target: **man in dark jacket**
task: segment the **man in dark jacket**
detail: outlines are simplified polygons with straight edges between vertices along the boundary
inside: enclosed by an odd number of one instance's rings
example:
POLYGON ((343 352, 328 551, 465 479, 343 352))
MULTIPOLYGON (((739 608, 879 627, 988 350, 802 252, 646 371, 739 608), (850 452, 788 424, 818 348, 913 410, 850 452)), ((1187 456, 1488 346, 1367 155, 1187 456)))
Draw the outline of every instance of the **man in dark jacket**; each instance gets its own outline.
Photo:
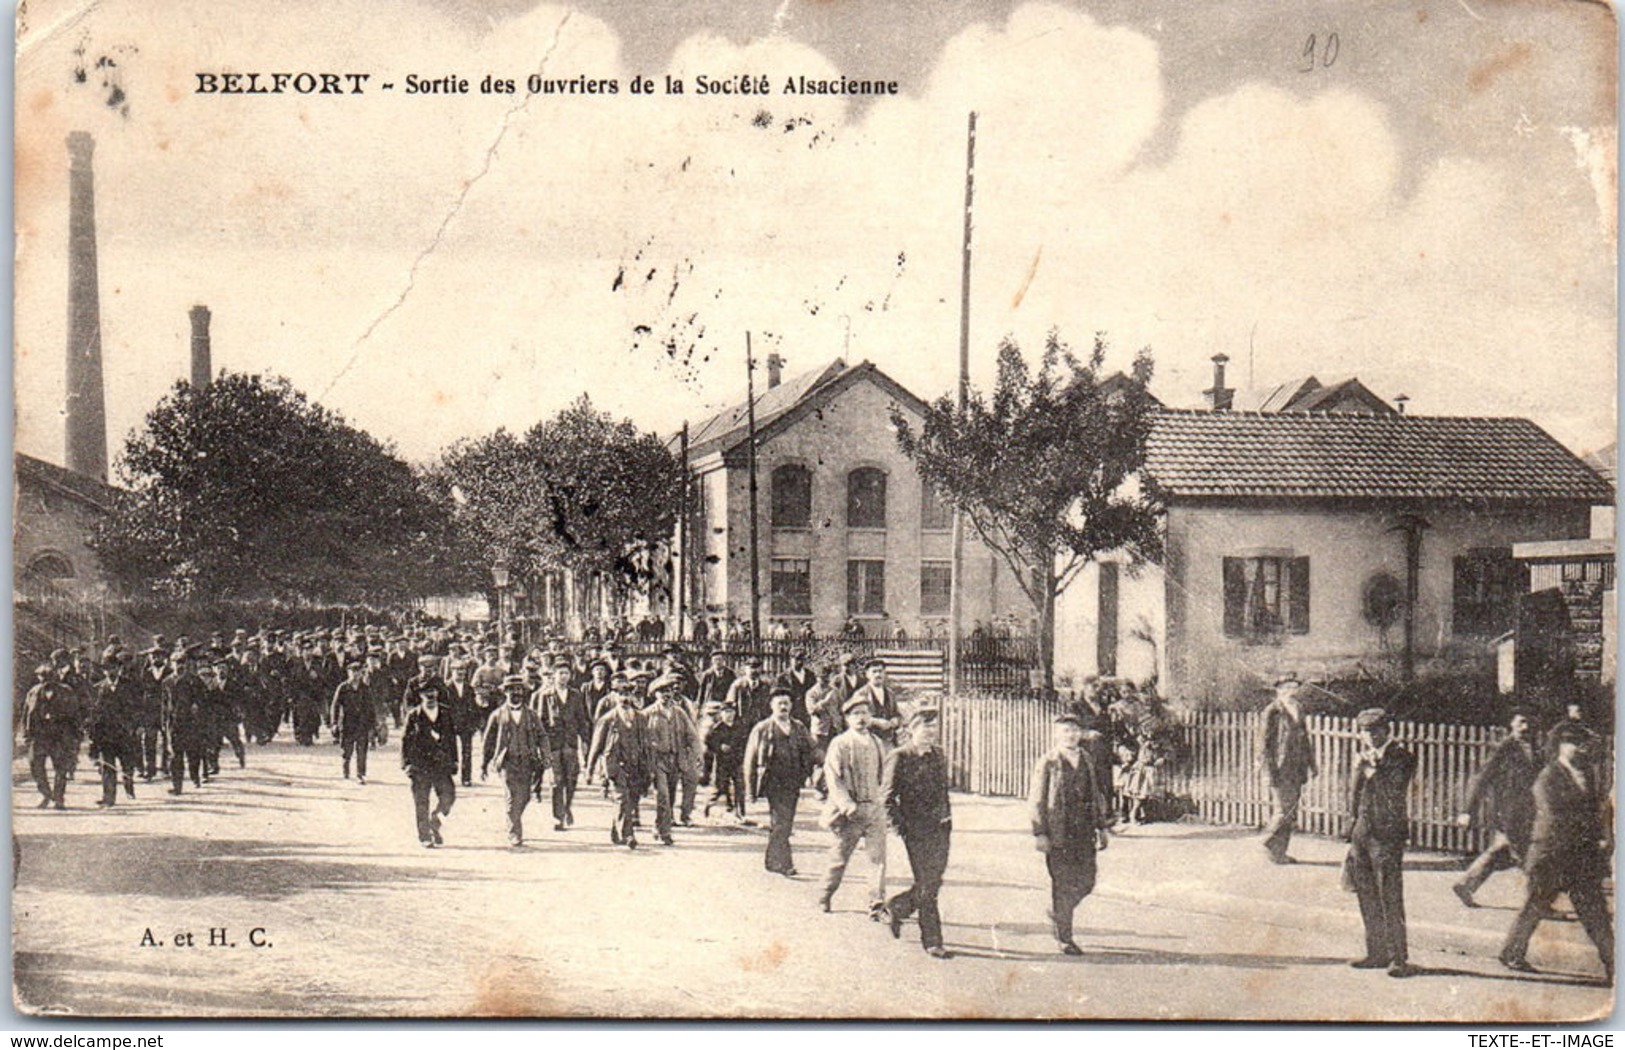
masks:
POLYGON ((458 737, 450 715, 439 705, 441 686, 438 682, 423 682, 418 689, 419 705, 410 709, 406 718, 401 743, 401 762, 410 782, 420 843, 428 849, 442 845, 441 818, 449 814, 456 798, 454 777, 458 768, 458 737), (431 813, 430 791, 436 795, 436 805, 431 813))
POLYGON ((344 778, 349 780, 353 756, 358 784, 366 784, 367 758, 378 719, 373 691, 363 679, 363 665, 359 659, 353 657, 345 664, 346 679, 335 688, 330 717, 334 735, 342 748, 342 769, 344 778))
POLYGON ((1037 761, 1031 776, 1028 798, 1033 832, 1038 850, 1044 854, 1051 883, 1051 915, 1054 936, 1061 953, 1071 955, 1083 954, 1073 938, 1073 918, 1076 907, 1093 891, 1096 879, 1096 851, 1107 847, 1107 828, 1112 820, 1110 808, 1099 790, 1099 780, 1088 753, 1082 748, 1083 730, 1077 715, 1066 713, 1055 718, 1055 746, 1037 761))
POLYGON ((1491 835, 1485 850, 1475 859, 1452 889, 1466 907, 1478 907, 1472 895, 1496 871, 1521 863, 1527 854, 1534 815, 1533 783, 1540 768, 1528 715, 1520 710, 1509 717, 1509 736, 1498 747, 1470 785, 1467 806, 1457 819, 1462 826, 1469 826, 1476 814, 1491 835))
POLYGON ((1527 959, 1528 946, 1536 928, 1559 893, 1567 894, 1585 931, 1595 945, 1611 984, 1614 970, 1614 946, 1612 925, 1603 884, 1609 874, 1610 858, 1603 818, 1603 802, 1593 757, 1585 752, 1595 737, 1583 724, 1560 725, 1548 738, 1557 755, 1537 776, 1533 790, 1535 809, 1530 846, 1526 860, 1527 898, 1507 937, 1499 959, 1512 970, 1534 972, 1527 959))
POLYGON ((201 787, 201 767, 205 743, 207 710, 204 684, 195 669, 196 652, 190 647, 177 654, 177 671, 164 681, 164 715, 166 732, 171 744, 170 770, 172 785, 169 794, 180 796, 184 779, 189 775, 195 787, 201 787))
POLYGON ((738 721, 737 712, 732 706, 722 705, 718 710, 716 722, 705 732, 704 742, 711 771, 713 788, 710 800, 706 803, 703 814, 708 819, 711 815, 713 807, 722 802, 730 813, 741 823, 745 823, 746 805, 743 765, 748 728, 738 721))
POLYGON ((808 729, 792 717, 794 698, 789 689, 778 687, 773 690, 770 700, 771 715, 753 727, 745 749, 744 775, 753 799, 766 797, 769 807, 770 829, 765 858, 765 870, 788 877, 795 876, 791 839, 800 792, 813 768, 814 745, 808 729))
POLYGON ((803 647, 798 646, 791 649, 789 667, 778 676, 775 682, 775 687, 789 691, 792 702, 792 716, 801 721, 802 714, 806 709, 805 699, 808 692, 817 682, 818 676, 807 664, 807 650, 803 647))
POLYGON ((136 740, 136 723, 142 698, 141 686, 130 667, 128 654, 120 649, 115 655, 105 678, 96 685, 88 720, 89 754, 99 769, 102 795, 97 805, 109 807, 116 803, 120 767, 127 796, 134 798, 134 774, 139 756, 136 740))
POLYGON ((1266 828, 1263 846, 1275 864, 1292 864, 1288 849, 1295 824, 1303 785, 1318 770, 1298 696, 1302 683, 1296 674, 1284 674, 1275 682, 1275 699, 1264 708, 1257 748, 1258 762, 1269 778, 1275 813, 1266 828))
POLYGON ((626 675, 618 673, 611 677, 611 694, 616 705, 600 719, 595 726, 587 761, 590 784, 593 769, 602 761, 607 784, 614 788, 617 811, 611 830, 611 841, 635 850, 637 843, 634 830, 637 820, 638 803, 649 782, 650 763, 649 746, 644 727, 644 714, 637 709, 630 681, 626 675))
MULTIPOLYGON (((545 730, 539 717, 527 704, 529 689, 523 675, 506 676, 502 687, 506 703, 492 712, 485 726, 482 752, 481 781, 485 780, 492 765, 502 774, 504 781, 509 846, 517 848, 523 845, 522 815, 532 795, 538 791, 545 771, 549 747, 545 730)), ((459 725, 459 738, 468 739, 459 725)))
POLYGON ((25 698, 23 727, 24 737, 30 748, 31 772, 42 798, 38 807, 64 809, 66 783, 77 750, 79 709, 78 697, 60 681, 56 665, 46 662, 36 668, 37 681, 25 698), (47 773, 47 760, 51 765, 51 773, 47 773))
POLYGON ((938 899, 948 858, 951 821, 946 758, 938 744, 940 737, 937 709, 928 707, 915 708, 909 719, 909 742, 887 755, 882 780, 882 795, 890 827, 903 841, 913 875, 913 885, 886 901, 893 938, 900 936, 902 921, 918 911, 922 946, 931 957, 944 960, 951 955, 944 947, 938 899))
POLYGON ((709 702, 724 703, 736 676, 727 665, 725 652, 717 648, 709 654, 710 665, 699 675, 695 700, 702 708, 709 702))
POLYGON ((1353 821, 1346 870, 1357 895, 1365 931, 1366 955, 1351 965, 1359 969, 1386 968, 1391 977, 1405 977, 1414 972, 1408 964, 1407 933, 1403 893, 1403 855, 1408 836, 1407 792, 1417 764, 1413 754, 1392 740, 1387 713, 1378 707, 1360 711, 1355 721, 1363 743, 1352 774, 1350 811, 1353 821))
POLYGON ((555 830, 562 831, 574 824, 573 801, 580 773, 580 752, 591 744, 592 725, 583 694, 571 685, 573 669, 567 656, 560 655, 552 662, 552 681, 542 686, 532 697, 532 704, 540 716, 547 734, 550 748, 549 764, 553 772, 552 810, 555 820, 555 830))

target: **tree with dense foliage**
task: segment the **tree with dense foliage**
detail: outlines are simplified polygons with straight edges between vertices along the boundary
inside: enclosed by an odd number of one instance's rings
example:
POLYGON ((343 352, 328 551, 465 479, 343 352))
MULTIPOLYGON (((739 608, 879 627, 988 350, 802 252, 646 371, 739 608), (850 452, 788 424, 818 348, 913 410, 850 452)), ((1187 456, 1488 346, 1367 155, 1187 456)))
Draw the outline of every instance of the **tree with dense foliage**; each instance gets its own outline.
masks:
POLYGON ((458 585, 456 567, 447 563, 451 522, 424 488, 414 470, 390 448, 309 399, 280 377, 225 373, 200 390, 180 381, 148 415, 143 428, 129 439, 117 466, 126 490, 93 536, 92 545, 109 572, 131 591, 199 601, 220 600, 390 604, 437 593, 458 585))
POLYGON ((1017 344, 1008 337, 1000 344, 995 385, 990 397, 973 388, 962 412, 950 396, 931 404, 920 424, 894 407, 892 418, 900 446, 929 484, 964 514, 982 540, 1003 557, 1038 612, 1040 659, 1045 689, 1053 687, 1055 601, 1084 567, 1106 552, 1125 551, 1137 564, 1160 559, 1162 548, 1160 502, 1150 481, 1141 475, 1155 401, 1146 389, 1153 370, 1149 351, 1141 351, 1128 374, 1101 375, 1107 344, 1099 335, 1087 360, 1080 360, 1052 330, 1035 374, 1028 366, 1017 344))

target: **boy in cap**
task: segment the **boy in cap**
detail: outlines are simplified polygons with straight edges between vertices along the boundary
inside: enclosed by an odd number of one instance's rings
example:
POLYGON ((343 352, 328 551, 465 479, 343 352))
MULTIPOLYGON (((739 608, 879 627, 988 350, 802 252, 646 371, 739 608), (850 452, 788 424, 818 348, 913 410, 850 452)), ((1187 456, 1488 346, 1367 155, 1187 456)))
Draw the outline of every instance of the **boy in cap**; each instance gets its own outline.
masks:
POLYGON ((887 747, 882 740, 870 731, 871 703, 859 693, 848 700, 842 709, 849 728, 833 740, 826 755, 825 768, 829 797, 820 821, 833 833, 827 873, 818 902, 822 911, 831 911, 833 895, 843 880, 845 868, 861 840, 871 865, 869 912, 872 920, 880 921, 885 910, 886 838, 881 779, 887 747))
POLYGON ((743 773, 743 762, 748 729, 738 721, 736 708, 723 704, 716 706, 716 720, 705 733, 705 743, 713 786, 712 794, 704 809, 703 816, 709 820, 714 806, 721 801, 738 822, 746 823, 745 787, 743 773))
POLYGON ((1408 963, 1407 933, 1403 894, 1403 855, 1408 836, 1407 792, 1416 767, 1415 757, 1392 739, 1388 715, 1381 707, 1361 710, 1354 720, 1363 744, 1353 771, 1350 806, 1353 823, 1346 869, 1356 892, 1365 929, 1366 955, 1351 965, 1360 969, 1386 968, 1391 977, 1408 977, 1414 972, 1408 963))
POLYGON ((522 815, 545 772, 548 749, 546 732, 537 713, 526 705, 528 690, 523 675, 508 675, 503 684, 505 704, 492 712, 485 727, 480 778, 484 782, 493 764, 504 780, 508 839, 510 846, 517 848, 523 845, 522 815))
POLYGON ((1051 885, 1050 913, 1055 941, 1063 955, 1083 954, 1073 938, 1073 919, 1076 907, 1092 892, 1096 881, 1096 851, 1107 847, 1107 830, 1112 820, 1111 808, 1099 787, 1100 782, 1089 753, 1082 747, 1083 728, 1076 714, 1066 713, 1055 718, 1054 747, 1037 761, 1031 775, 1028 800, 1036 848, 1044 854, 1051 885))
POLYGON ((909 743, 887 754, 880 787, 890 828, 903 840, 914 879, 910 888, 888 899, 886 908, 893 937, 899 937, 902 922, 917 910, 919 917, 921 943, 928 955, 941 960, 950 957, 944 946, 938 900, 949 853, 949 838, 952 824, 948 787, 948 770, 945 756, 938 745, 940 730, 937 708, 921 707, 914 710, 909 718, 909 743))
POLYGON ((1580 722, 1560 723, 1547 737, 1556 754, 1536 778, 1533 789, 1535 808, 1531 841, 1526 860, 1527 898, 1508 934, 1499 960, 1511 970, 1535 972, 1526 955, 1532 936, 1559 893, 1567 893, 1583 928, 1596 947, 1611 985, 1614 973, 1614 940, 1604 883, 1610 872, 1610 846, 1603 814, 1606 802, 1592 756, 1587 753, 1596 736, 1580 722))
POLYGON ((441 818, 449 814, 456 797, 454 777, 458 767, 457 735, 449 717, 439 705, 441 686, 435 682, 425 682, 418 687, 419 705, 411 709, 406 718, 401 741, 401 764, 410 781, 419 841, 426 849, 442 845, 441 818), (436 805, 431 813, 430 792, 436 795, 436 805))

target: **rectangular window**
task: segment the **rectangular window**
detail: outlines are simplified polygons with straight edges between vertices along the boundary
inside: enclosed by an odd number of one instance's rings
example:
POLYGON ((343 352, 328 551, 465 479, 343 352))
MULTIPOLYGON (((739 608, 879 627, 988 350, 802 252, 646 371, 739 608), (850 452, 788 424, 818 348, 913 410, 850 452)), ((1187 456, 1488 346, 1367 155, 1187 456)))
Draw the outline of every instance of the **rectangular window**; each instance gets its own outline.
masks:
POLYGON ((932 485, 922 479, 921 486, 921 529, 938 531, 952 529, 952 509, 938 494, 932 485))
POLYGON ((920 581, 920 612, 922 616, 943 616, 948 614, 950 610, 952 562, 922 562, 920 581))
POLYGON ((771 562, 771 611, 774 616, 812 616, 810 561, 805 559, 776 559, 771 562))
POLYGON ((1510 548, 1477 548, 1454 558, 1452 630, 1456 635, 1488 638, 1504 633, 1516 626, 1518 596, 1525 589, 1521 566, 1512 558, 1510 548))
POLYGON ((1309 629, 1309 561, 1307 557, 1266 556, 1262 557, 1227 557, 1223 559, 1224 629, 1225 636, 1256 640, 1264 640, 1285 633, 1305 634, 1309 629))
POLYGON ((885 562, 880 560, 850 560, 847 564, 847 607, 849 616, 879 616, 885 614, 885 562))

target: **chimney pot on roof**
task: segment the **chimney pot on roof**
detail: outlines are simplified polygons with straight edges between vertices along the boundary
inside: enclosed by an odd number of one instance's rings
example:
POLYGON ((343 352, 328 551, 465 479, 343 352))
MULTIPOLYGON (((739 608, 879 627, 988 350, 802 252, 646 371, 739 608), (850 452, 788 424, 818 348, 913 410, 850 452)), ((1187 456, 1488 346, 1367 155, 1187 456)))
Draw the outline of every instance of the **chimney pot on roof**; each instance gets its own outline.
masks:
POLYGON ((1393 398, 1399 415, 1405 414, 1407 404, 1409 400, 1409 396, 1402 393, 1393 398))
POLYGON ((194 389, 201 390, 209 384, 212 376, 211 357, 211 347, 209 329, 211 313, 207 306, 199 304, 192 307, 189 312, 191 327, 191 384, 194 389))
POLYGON ((776 352, 770 354, 766 360, 768 376, 768 389, 774 388, 780 384, 782 377, 782 370, 785 360, 776 352))
POLYGON ((1214 412, 1231 410, 1235 391, 1225 386, 1225 366, 1229 359, 1225 353, 1217 353, 1211 359, 1214 365, 1214 378, 1212 388, 1203 392, 1210 409, 1214 412))

